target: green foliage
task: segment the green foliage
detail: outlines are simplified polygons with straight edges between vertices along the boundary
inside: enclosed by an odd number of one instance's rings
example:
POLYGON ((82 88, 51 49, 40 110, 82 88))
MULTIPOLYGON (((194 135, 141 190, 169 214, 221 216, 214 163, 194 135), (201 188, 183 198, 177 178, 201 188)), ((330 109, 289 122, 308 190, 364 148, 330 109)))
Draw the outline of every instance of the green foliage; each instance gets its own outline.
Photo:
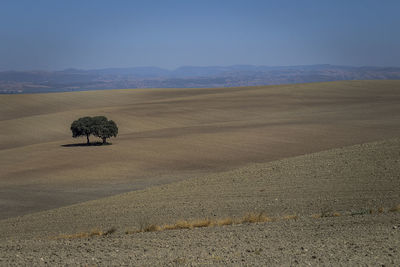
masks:
POLYGON ((103 116, 97 116, 92 118, 93 122, 93 135, 94 135, 102 139, 104 144, 105 142, 106 144, 106 139, 112 137, 116 137, 118 133, 118 128, 115 122, 111 120, 107 120, 107 118, 103 116))
POLYGON ((75 138, 82 136, 87 136, 87 144, 90 144, 89 137, 91 134, 102 139, 104 144, 107 144, 106 140, 111 137, 116 137, 118 133, 118 128, 115 122, 111 120, 109 120, 104 116, 97 116, 93 117, 83 117, 76 120, 71 124, 72 137, 75 138))
POLYGON ((83 117, 73 122, 71 126, 71 130, 74 138, 76 137, 83 136, 89 134, 91 134, 91 129, 90 125, 91 119, 90 117, 83 117))

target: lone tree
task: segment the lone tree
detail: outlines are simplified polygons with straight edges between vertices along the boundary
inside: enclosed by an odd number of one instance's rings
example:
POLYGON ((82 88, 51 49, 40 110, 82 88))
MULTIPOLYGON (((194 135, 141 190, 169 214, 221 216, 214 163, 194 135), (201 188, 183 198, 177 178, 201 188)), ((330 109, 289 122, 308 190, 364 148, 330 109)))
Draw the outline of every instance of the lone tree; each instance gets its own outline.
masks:
POLYGON ((75 138, 82 136, 86 136, 87 140, 87 142, 88 146, 90 142, 89 137, 93 132, 92 127, 92 118, 87 116, 88 117, 83 117, 76 120, 72 123, 70 128, 72 132, 72 137, 75 138))
POLYGON ((98 137, 102 139, 104 145, 105 144, 107 143, 106 140, 107 138, 116 137, 118 133, 118 128, 115 122, 111 120, 107 120, 107 118, 103 116, 97 116, 92 118, 93 120, 93 134, 98 137))
POLYGON ((72 132, 72 137, 75 138, 82 136, 86 136, 88 145, 90 144, 89 135, 93 135, 102 139, 104 145, 107 143, 107 138, 116 137, 118 133, 118 127, 114 121, 110 120, 103 116, 97 116, 93 117, 83 117, 76 120, 72 123, 70 128, 72 132))

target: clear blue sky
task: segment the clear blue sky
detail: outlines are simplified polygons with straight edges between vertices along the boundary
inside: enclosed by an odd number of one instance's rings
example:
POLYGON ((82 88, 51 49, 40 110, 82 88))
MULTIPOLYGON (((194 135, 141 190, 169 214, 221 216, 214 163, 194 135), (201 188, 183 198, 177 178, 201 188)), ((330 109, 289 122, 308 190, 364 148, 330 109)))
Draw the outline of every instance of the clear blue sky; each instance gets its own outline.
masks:
POLYGON ((298 65, 326 63, 330 64, 353 65, 400 66, 400 1, 396 0, 333 0, 253 1, 215 0, 181 1, 75 0, 0 0, 0 70, 11 69, 18 70, 31 69, 58 70, 71 67, 87 69, 92 68, 150 66, 157 66, 170 69, 185 65, 198 65, 196 66, 245 64, 264 65, 298 65))

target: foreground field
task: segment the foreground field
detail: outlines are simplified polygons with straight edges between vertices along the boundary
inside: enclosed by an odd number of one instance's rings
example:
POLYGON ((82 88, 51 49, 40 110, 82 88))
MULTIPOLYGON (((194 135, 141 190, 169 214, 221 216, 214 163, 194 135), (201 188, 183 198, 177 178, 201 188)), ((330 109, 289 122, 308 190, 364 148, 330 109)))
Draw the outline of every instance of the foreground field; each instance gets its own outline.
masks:
MULTIPOLYGON (((395 137, 400 134, 400 81, 353 81, 341 82, 241 88, 118 90, 107 91, 28 95, 0 95, 0 219, 58 207, 120 193, 235 169, 253 163, 261 163, 338 147, 395 137), (104 115, 116 121, 120 130, 120 136, 113 141, 113 146, 97 147, 62 146, 84 142, 70 138, 69 126, 73 120, 86 115, 104 115)), ((287 190, 282 188, 281 192, 274 197, 280 201, 287 190)))
POLYGON ((117 265, 121 264, 142 265, 189 264, 241 264, 258 265, 273 264, 277 265, 310 264, 328 265, 347 264, 399 265, 400 261, 398 250, 400 243, 400 138, 383 141, 330 150, 267 163, 252 164, 233 170, 118 195, 75 205, 0 221, 0 265, 42 264, 117 265), (261 223, 246 223, 181 230, 170 230, 134 233, 151 224, 161 225, 174 223, 178 220, 239 218, 248 213, 261 213, 276 221, 261 223), (94 228, 103 231, 110 229, 116 230, 108 235, 87 237, 81 233, 92 233, 94 228))
POLYGON ((194 230, 183 230, 160 232, 152 232, 133 235, 120 235, 87 239, 61 240, 25 240, 21 242, 9 242, 0 244, 1 251, 0 264, 7 266, 35 265, 40 266, 63 266, 67 265, 82 266, 162 266, 235 265, 262 266, 303 266, 307 265, 318 266, 367 266, 398 266, 400 262, 399 251, 400 229, 398 213, 386 215, 363 215, 351 217, 324 218, 317 221, 313 219, 304 219, 275 223, 229 226, 218 228, 202 228, 194 230))

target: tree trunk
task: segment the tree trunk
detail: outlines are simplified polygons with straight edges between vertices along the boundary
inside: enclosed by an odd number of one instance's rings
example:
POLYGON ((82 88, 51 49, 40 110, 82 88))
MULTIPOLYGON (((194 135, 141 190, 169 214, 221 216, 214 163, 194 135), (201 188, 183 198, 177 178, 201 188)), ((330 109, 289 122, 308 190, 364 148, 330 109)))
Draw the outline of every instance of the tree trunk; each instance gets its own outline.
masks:
POLYGON ((108 143, 106 142, 106 138, 102 138, 103 142, 103 144, 104 144, 108 143))
POLYGON ((91 144, 90 143, 89 138, 89 134, 86 135, 87 139, 87 145, 91 144))

